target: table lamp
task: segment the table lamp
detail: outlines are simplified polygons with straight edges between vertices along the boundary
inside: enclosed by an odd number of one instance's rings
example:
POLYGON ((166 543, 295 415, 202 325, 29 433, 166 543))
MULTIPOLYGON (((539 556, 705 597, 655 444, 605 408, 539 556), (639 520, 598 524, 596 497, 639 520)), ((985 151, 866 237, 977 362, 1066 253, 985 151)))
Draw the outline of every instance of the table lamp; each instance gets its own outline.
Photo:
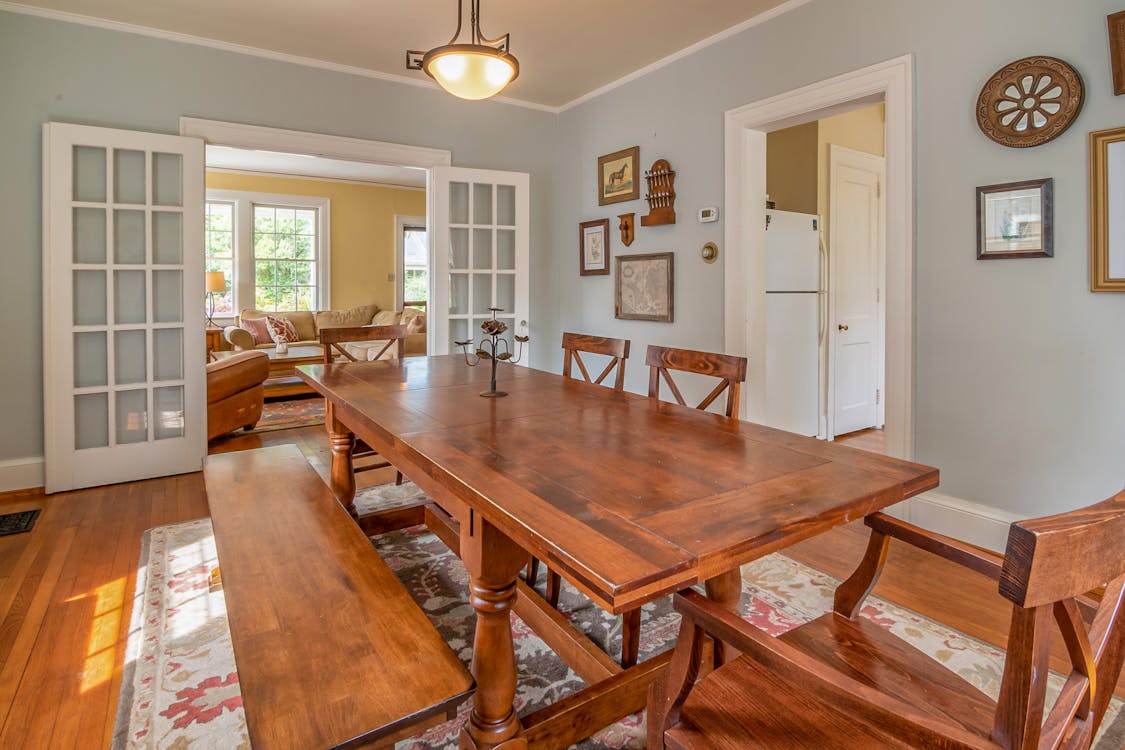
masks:
POLYGON ((209 311, 207 317, 207 324, 212 327, 217 327, 213 319, 213 315, 215 306, 214 295, 217 293, 221 294, 226 292, 227 288, 225 274, 221 271, 216 271, 212 272, 206 272, 205 279, 205 289, 209 299, 209 311))

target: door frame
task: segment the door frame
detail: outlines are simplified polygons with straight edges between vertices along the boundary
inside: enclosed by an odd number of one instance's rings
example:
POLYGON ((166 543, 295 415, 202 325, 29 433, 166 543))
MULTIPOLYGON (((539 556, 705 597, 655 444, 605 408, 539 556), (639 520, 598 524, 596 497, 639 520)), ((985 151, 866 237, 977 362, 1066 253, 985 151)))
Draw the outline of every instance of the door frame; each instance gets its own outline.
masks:
POLYGON ((726 111, 724 116, 725 146, 725 243, 727 248, 724 281, 724 343, 726 352, 749 357, 748 392, 741 417, 760 422, 764 413, 765 387, 765 235, 764 222, 742 220, 762 214, 765 204, 766 133, 848 111, 864 104, 883 102, 886 107, 886 282, 885 289, 886 320, 885 375, 886 453, 908 459, 913 456, 914 254, 913 207, 913 55, 906 55, 726 111))
MULTIPOLYGON (((826 421, 826 435, 829 442, 836 437, 835 415, 839 358, 835 354, 838 334, 835 296, 838 255, 832 251, 833 218, 837 195, 835 178, 842 160, 854 158, 864 161, 874 160, 880 162, 878 190, 878 227, 875 275, 876 287, 880 292, 875 303, 876 328, 874 346, 875 368, 875 389, 882 395, 886 389, 885 315, 886 287, 886 158, 835 144, 828 144, 828 187, 829 203, 826 230, 828 253, 827 287, 829 295, 825 348, 827 365, 825 392, 827 396, 826 421)), ((875 428, 885 425, 885 398, 880 398, 875 405, 875 428)))
MULTIPOLYGON (((240 148, 266 150, 385 165, 426 169, 427 227, 433 214, 433 168, 441 166, 452 166, 452 159, 450 150, 324 134, 189 117, 180 117, 180 134, 201 138, 206 145, 219 145, 240 148)), ((430 268, 434 268, 435 245, 432 233, 428 236, 429 242, 430 268)), ((432 354, 432 337, 427 336, 427 346, 432 354)))

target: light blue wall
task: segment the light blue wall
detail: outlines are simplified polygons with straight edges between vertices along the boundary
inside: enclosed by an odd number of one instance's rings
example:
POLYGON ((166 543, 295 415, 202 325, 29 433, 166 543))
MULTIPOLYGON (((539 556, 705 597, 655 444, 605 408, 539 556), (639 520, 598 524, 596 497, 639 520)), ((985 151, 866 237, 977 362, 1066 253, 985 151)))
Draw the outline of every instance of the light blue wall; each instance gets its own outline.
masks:
POLYGON ((723 261, 706 266, 698 255, 704 241, 723 241, 723 223, 699 224, 694 217, 700 207, 723 204, 723 111, 906 53, 914 54, 916 247, 915 458, 941 468, 943 492, 1024 515, 1069 508, 1103 498, 1125 485, 1125 295, 1088 292, 1087 132, 1125 124, 1125 99, 1112 96, 1105 15, 1120 9, 1119 0, 944 0, 818 0, 699 52, 560 115, 557 254, 562 327, 633 339, 628 388, 644 391, 643 351, 649 342, 722 350, 723 261), (577 222, 645 210, 643 201, 597 207, 596 156, 639 144, 643 167, 663 156, 677 169, 677 225, 638 229, 635 243, 626 250, 614 239, 611 253, 676 251, 676 322, 672 325, 614 320, 612 276, 579 278, 574 236, 577 222), (1087 104, 1076 124, 1056 142, 1030 150, 1003 148, 986 139, 975 126, 974 104, 981 86, 1003 63, 1032 54, 1050 54, 1070 61, 1086 79, 1087 104), (974 186, 1049 176, 1055 178, 1055 255, 1054 259, 980 262, 974 258, 974 186))
MULTIPOLYGON (((0 305, 5 345, 3 385, 0 389, 0 460, 42 456, 41 203, 41 124, 53 120, 130 129, 177 133, 182 115, 440 148, 452 150, 454 165, 530 172, 531 176, 532 270, 531 333, 535 340, 557 340, 557 293, 547 259, 553 245, 555 115, 495 102, 463 102, 441 92, 122 33, 0 12, 0 267, 0 305)), ((536 347, 536 359, 555 356, 552 347, 536 347)))

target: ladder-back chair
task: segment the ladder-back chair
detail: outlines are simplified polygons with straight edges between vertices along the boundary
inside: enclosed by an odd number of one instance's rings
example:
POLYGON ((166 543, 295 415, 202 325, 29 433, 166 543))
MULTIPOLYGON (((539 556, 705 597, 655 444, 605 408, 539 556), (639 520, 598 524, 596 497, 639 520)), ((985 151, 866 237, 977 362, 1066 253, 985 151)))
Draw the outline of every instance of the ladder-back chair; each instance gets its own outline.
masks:
POLYGON ((673 606, 685 616, 667 676, 649 692, 648 747, 831 748, 931 748, 979 750, 1089 749, 1115 690, 1125 658, 1125 499, 1124 490, 1106 501, 1067 513, 1012 524, 1003 558, 878 513, 866 519, 872 535, 858 570, 835 591, 834 611, 774 639, 692 590, 675 594, 673 606), (1000 595, 1011 602, 1011 621, 1006 658, 997 701, 882 628, 856 615, 882 570, 892 537, 996 580, 1000 595), (1072 664, 1054 705, 1045 709, 1051 634, 1057 625, 1072 664), (712 634, 744 654, 695 683, 706 634, 712 634), (1104 592, 1097 602, 1086 593, 1104 586, 1104 592))
POLYGON ((713 389, 695 408, 705 410, 726 390, 727 400, 724 412, 727 417, 738 417, 741 383, 746 381, 747 361, 746 357, 651 345, 646 352, 646 364, 650 369, 648 396, 659 400, 661 381, 665 382, 676 403, 688 406, 670 371, 679 371, 711 376, 721 380, 713 389))

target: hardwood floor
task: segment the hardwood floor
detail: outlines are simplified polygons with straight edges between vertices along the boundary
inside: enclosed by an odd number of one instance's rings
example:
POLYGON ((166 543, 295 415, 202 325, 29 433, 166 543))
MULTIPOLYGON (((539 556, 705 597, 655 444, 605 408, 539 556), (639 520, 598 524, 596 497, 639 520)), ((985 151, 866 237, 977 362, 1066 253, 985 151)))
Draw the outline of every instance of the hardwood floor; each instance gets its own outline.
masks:
MULTIPOLYGON (((0 513, 40 507, 43 511, 31 533, 0 537, 0 748, 88 749, 107 746, 113 729, 141 536, 146 528, 202 517, 208 512, 200 473, 53 495, 30 492, 0 494, 0 513)), ((1010 612, 995 592, 995 585, 928 555, 894 543, 885 575, 874 593, 989 642, 1002 646, 1010 612)), ((861 556, 867 535, 863 528, 852 525, 791 549, 792 556, 837 576, 847 575, 861 556)), ((295 442, 322 477, 327 477, 330 460, 323 426, 235 435, 210 446, 213 453, 295 442)), ((361 473, 357 481, 363 485, 394 481, 392 469, 361 473)))

